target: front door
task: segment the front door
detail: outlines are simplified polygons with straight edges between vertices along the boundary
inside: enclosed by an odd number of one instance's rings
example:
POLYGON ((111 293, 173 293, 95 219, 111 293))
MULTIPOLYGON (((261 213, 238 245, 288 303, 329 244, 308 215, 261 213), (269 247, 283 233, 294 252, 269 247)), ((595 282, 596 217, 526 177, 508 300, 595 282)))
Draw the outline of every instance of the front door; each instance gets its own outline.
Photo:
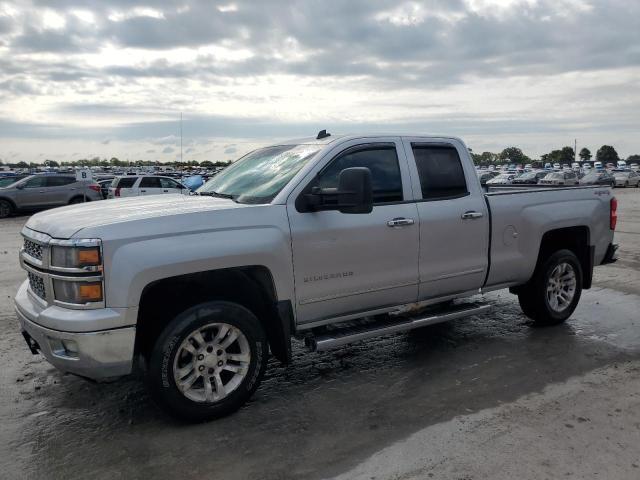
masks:
POLYGON ((36 176, 30 178, 20 185, 25 188, 16 189, 16 203, 19 208, 32 208, 42 206, 45 202, 46 176, 42 175, 36 176))
POLYGON ((140 179, 139 189, 140 195, 144 196, 147 195, 151 195, 162 194, 161 181, 160 177, 147 176, 140 179))
POLYGON ((463 144, 455 141, 428 142, 418 139, 404 139, 406 152, 412 157, 409 164, 414 173, 414 190, 421 193, 422 200, 417 201, 420 223, 420 249, 419 260, 420 278, 419 299, 425 300, 458 293, 468 292, 481 288, 484 283, 488 268, 489 222, 488 209, 473 167, 463 144))
POLYGON ((297 317, 299 323, 311 322, 348 314, 406 303, 414 302, 417 298, 419 227, 416 205, 411 201, 412 197, 407 163, 399 139, 390 137, 389 141, 363 144, 353 141, 328 154, 326 160, 321 160, 317 168, 289 198, 288 209, 292 238, 297 317), (372 174, 374 206, 372 212, 367 214, 345 214, 337 210, 309 211, 299 199, 314 186, 333 188, 338 187, 338 176, 342 170, 351 167, 368 167, 372 174))

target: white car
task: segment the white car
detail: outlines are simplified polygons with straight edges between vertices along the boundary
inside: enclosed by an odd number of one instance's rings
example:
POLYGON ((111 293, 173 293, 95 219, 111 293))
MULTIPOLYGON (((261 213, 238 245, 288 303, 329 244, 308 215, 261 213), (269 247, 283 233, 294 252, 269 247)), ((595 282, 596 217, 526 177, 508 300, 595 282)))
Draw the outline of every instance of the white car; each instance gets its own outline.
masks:
POLYGON ((554 172, 550 173, 545 177, 539 181, 539 185, 576 185, 579 183, 578 178, 574 172, 570 171, 564 171, 562 172, 554 172))
POLYGON ((561 167, 560 163, 554 163, 553 165, 553 169, 557 171, 558 171, 562 168, 561 167))
POLYGON ((640 172, 640 167, 637 163, 633 163, 629 165, 629 168, 633 171, 637 173, 638 172, 640 172))
POLYGON ((189 194, 190 190, 185 186, 170 177, 151 175, 144 175, 140 176, 128 176, 116 177, 110 186, 107 198, 114 198, 164 194, 189 194))
POLYGON ((639 187, 640 179, 640 175, 633 171, 629 170, 625 171, 614 171, 613 174, 615 181, 615 187, 628 187, 632 186, 635 187, 639 187))
POLYGON ((516 178, 516 174, 503 173, 499 175, 492 179, 487 181, 487 185, 492 185, 511 184, 514 178, 516 178))

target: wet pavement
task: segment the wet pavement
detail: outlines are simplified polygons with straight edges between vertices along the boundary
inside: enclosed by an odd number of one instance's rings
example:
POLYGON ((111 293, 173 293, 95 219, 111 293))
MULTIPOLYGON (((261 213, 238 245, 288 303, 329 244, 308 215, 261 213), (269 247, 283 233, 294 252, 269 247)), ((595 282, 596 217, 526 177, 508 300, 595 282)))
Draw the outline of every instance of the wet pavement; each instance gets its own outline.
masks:
POLYGON ((323 353, 308 353, 301 344, 294 344, 294 363, 286 368, 272 360, 267 376, 251 402, 234 415, 208 424, 184 425, 166 418, 150 401, 139 377, 108 384, 94 384, 57 371, 26 349, 12 310, 11 298, 25 274, 18 267, 19 231, 27 216, 0 221, 0 478, 222 478, 226 479, 357 478, 554 478, 563 476, 640 479, 640 399, 637 395, 640 381, 640 190, 616 190, 620 215, 616 240, 622 245, 618 264, 597 268, 593 290, 585 291, 578 310, 566 324, 550 328, 534 328, 521 313, 515 297, 503 291, 485 296, 496 307, 488 314, 368 341, 323 353))

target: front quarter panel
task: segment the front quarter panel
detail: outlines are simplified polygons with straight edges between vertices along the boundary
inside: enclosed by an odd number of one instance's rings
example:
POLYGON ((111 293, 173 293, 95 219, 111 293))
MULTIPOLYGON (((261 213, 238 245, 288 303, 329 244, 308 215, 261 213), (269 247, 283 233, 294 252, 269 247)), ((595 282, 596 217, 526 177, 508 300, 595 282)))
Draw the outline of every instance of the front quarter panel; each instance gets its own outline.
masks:
POLYGON ((119 224, 103 231, 99 228, 80 232, 79 236, 91 236, 103 239, 105 263, 105 289, 107 306, 133 307, 138 305, 144 287, 155 281, 184 274, 242 266, 257 265, 268 268, 272 276, 278 299, 293 299, 293 272, 290 247, 290 236, 285 207, 278 205, 260 205, 221 211, 192 213, 119 224))

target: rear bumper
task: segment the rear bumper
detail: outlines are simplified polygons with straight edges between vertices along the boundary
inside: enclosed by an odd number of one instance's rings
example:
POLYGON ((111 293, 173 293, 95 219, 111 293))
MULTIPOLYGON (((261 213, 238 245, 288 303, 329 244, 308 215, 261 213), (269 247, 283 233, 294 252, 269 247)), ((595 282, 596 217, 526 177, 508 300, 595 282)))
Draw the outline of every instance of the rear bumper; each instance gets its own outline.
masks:
POLYGON ((606 252, 604 257, 601 263, 601 265, 610 264, 616 262, 618 258, 617 257, 617 253, 618 245, 616 244, 609 244, 609 245, 606 252))
MULTIPOLYGON (((33 301, 22 286, 15 299, 15 310, 28 347, 34 353, 39 352, 54 366, 60 370, 96 380, 118 377, 131 373, 134 358, 135 326, 95 331, 69 332, 45 327, 35 322, 39 319, 33 301)), ((71 315, 85 314, 89 317, 99 310, 68 311, 71 315)), ((65 309, 56 307, 55 314, 65 316, 65 309)))

